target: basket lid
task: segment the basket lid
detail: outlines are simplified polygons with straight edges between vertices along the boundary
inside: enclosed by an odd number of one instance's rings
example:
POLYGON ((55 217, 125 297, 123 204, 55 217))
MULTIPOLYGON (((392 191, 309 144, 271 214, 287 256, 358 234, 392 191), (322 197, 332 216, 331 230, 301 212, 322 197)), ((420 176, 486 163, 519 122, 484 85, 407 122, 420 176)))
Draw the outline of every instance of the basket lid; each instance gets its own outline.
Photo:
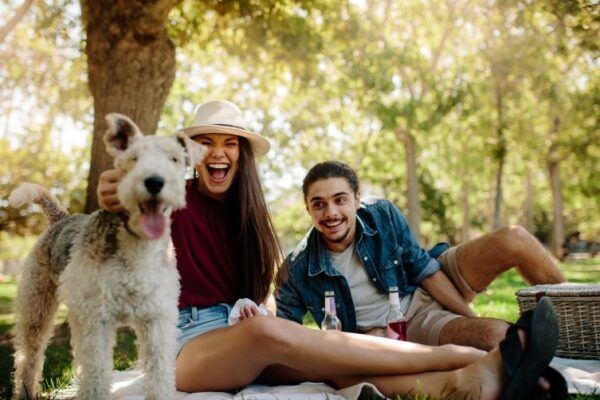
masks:
POLYGON ((535 297, 536 295, 543 294, 547 295, 571 297, 576 296, 600 296, 600 285, 596 284, 587 284, 565 283, 560 284, 544 285, 538 285, 518 290, 515 295, 522 297, 535 297))

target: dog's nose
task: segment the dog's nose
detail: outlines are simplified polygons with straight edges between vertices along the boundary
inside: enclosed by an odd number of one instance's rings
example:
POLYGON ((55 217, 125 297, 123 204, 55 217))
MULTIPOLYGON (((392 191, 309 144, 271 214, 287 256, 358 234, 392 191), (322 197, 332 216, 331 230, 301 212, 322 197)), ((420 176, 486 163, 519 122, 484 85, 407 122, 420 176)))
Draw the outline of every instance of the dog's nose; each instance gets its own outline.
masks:
POLYGON ((150 194, 155 195, 159 193, 164 185, 165 181, 162 177, 154 175, 154 176, 149 177, 144 180, 144 184, 150 194))

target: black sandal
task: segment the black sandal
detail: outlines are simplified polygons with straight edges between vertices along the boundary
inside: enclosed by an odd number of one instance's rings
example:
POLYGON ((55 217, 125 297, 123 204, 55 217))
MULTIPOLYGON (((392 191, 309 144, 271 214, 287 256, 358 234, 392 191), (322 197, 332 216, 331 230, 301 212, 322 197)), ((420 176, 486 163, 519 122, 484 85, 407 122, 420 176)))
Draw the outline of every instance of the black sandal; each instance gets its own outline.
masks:
MULTIPOLYGON (((523 313, 516 323, 509 327, 505 338, 499 345, 504 368, 507 378, 507 384, 501 397, 502 400, 532 399, 539 379, 546 371, 555 353, 558 340, 558 326, 557 317, 551 302, 547 297, 542 297, 535 309, 523 313), (525 345, 523 349, 518 334, 518 329, 523 329, 525 333, 525 345)), ((551 385, 554 373, 550 372, 551 376, 549 380, 551 385)))
POLYGON ((537 399, 564 400, 568 398, 568 387, 567 383, 565 379, 561 373, 555 369, 549 366, 541 376, 546 379, 550 386, 548 391, 543 391, 539 386, 535 398, 537 399))

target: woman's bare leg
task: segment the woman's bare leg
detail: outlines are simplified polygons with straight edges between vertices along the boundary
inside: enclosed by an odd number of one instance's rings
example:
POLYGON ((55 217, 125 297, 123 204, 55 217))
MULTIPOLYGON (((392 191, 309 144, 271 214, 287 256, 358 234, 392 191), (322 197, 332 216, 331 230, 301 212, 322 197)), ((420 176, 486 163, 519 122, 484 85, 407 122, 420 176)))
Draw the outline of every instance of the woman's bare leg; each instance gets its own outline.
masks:
POLYGON ((188 342, 177 359, 176 377, 178 389, 187 391, 232 390, 245 386, 253 381, 270 365, 279 364, 317 376, 352 375, 388 375, 421 373, 427 371, 445 371, 464 367, 483 357, 485 352, 471 348, 450 345, 437 347, 426 346, 414 343, 396 341, 365 335, 336 332, 325 332, 309 329, 293 322, 277 318, 256 317, 231 327, 219 329, 205 333, 188 342))
POLYGON ((496 399, 500 396, 506 380, 502 366, 501 356, 497 348, 482 359, 464 368, 454 371, 430 372, 418 374, 387 376, 352 376, 334 377, 329 382, 339 388, 345 387, 364 382, 368 382, 374 385, 385 395, 392 398, 396 395, 415 394, 428 395, 434 398, 453 399, 496 399))

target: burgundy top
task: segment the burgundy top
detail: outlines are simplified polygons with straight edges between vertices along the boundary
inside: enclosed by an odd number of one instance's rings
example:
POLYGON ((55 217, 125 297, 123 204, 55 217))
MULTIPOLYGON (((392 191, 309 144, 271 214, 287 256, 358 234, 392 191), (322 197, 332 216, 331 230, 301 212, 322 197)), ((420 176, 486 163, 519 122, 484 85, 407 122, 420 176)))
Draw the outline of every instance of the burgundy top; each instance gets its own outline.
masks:
POLYGON ((180 274, 181 292, 179 299, 179 309, 187 306, 208 307, 220 303, 233 304, 238 298, 241 286, 239 276, 236 272, 234 239, 235 231, 232 222, 232 211, 226 202, 221 202, 203 194, 188 185, 186 192, 186 208, 177 211, 172 214, 173 221, 171 234, 176 253, 177 266, 180 274))

